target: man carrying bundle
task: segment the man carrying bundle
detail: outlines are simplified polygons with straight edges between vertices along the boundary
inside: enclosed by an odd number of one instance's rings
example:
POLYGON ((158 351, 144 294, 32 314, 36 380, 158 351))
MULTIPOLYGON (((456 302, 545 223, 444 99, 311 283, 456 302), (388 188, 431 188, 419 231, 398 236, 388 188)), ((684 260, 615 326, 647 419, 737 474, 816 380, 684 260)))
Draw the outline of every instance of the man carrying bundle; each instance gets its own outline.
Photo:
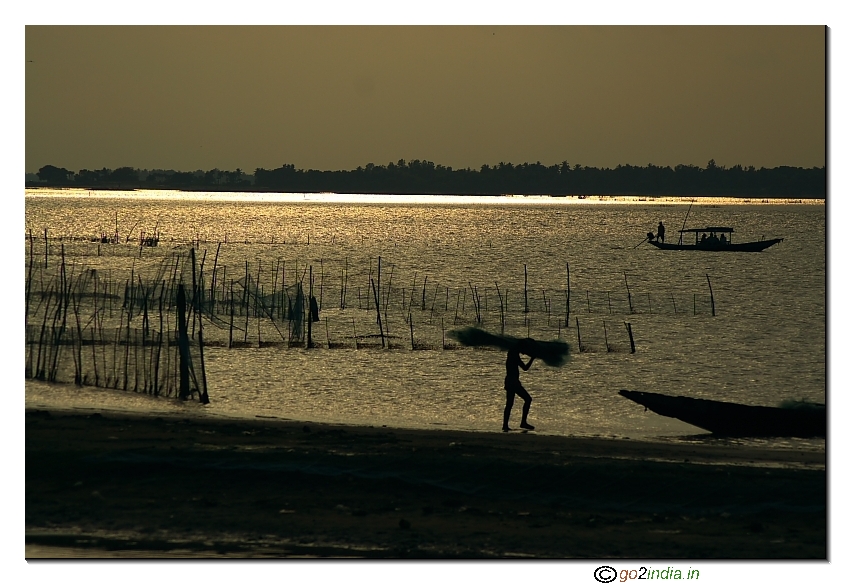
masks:
POLYGON ((532 339, 522 339, 508 350, 506 362, 506 374, 504 387, 506 392, 506 403, 504 413, 502 432, 512 431, 508 424, 515 398, 518 394, 523 400, 522 417, 520 427, 529 430, 534 430, 534 427, 527 422, 527 417, 531 406, 532 398, 519 381, 519 368, 527 372, 536 358, 535 341, 532 339), (519 354, 524 354, 530 357, 529 363, 524 363, 519 354))
POLYGON ((463 346, 475 347, 490 346, 507 351, 505 384, 506 400, 502 431, 512 431, 508 423, 516 394, 520 396, 524 402, 520 427, 527 430, 534 430, 534 426, 530 425, 527 420, 532 398, 519 381, 519 369, 527 371, 538 357, 548 366, 559 367, 569 361, 570 345, 560 340, 552 341, 538 341, 531 338, 518 338, 506 335, 497 335, 475 327, 466 328, 449 331, 449 336, 460 342, 463 346), (531 359, 525 364, 519 354, 526 354, 531 359))

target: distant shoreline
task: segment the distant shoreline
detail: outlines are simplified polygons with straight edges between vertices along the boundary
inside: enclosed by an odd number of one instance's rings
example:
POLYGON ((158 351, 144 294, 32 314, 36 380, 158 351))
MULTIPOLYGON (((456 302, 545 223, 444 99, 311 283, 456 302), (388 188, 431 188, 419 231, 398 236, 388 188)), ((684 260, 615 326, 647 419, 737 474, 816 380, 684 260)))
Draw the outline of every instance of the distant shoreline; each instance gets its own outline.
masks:
POLYGON ((47 185, 40 183, 27 182, 24 188, 28 190, 58 190, 67 191, 82 190, 112 192, 125 191, 169 191, 193 193, 203 192, 216 193, 299 194, 331 194, 409 196, 427 196, 514 197, 588 198, 622 198, 645 199, 691 198, 696 199, 729 198, 747 200, 815 200, 826 201, 826 196, 797 195, 793 196, 774 194, 755 195, 747 194, 641 194, 632 192, 610 193, 576 193, 572 194, 552 193, 507 193, 495 194, 491 193, 437 192, 343 191, 285 190, 267 187, 221 187, 199 186, 178 188, 161 185, 126 185, 97 186, 73 185, 47 185))
POLYGON ((504 194, 566 196, 595 195, 631 196, 715 196, 789 198, 825 198, 828 187, 826 166, 807 168, 784 166, 770 168, 736 165, 730 167, 718 166, 712 158, 705 167, 679 164, 674 167, 618 165, 614 168, 597 168, 564 162, 557 165, 500 163, 494 166, 484 165, 477 169, 445 166, 425 160, 400 161, 383 166, 371 164, 351 170, 318 170, 297 168, 291 163, 272 169, 256 168, 253 173, 217 169, 189 171, 139 169, 127 166, 114 169, 86 170, 74 171, 50 165, 24 177, 27 184, 62 187, 75 186, 106 189, 121 188, 163 188, 187 190, 307 193, 328 192, 351 194, 379 194, 497 196, 504 194))

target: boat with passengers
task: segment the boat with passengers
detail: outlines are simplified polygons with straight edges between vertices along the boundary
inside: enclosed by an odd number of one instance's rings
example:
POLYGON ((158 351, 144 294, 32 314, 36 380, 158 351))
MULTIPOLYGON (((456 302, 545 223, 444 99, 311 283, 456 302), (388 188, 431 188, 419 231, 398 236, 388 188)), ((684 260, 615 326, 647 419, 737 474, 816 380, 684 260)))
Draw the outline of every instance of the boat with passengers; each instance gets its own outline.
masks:
POLYGON ((666 243, 661 241, 651 232, 646 235, 649 243, 659 249, 666 250, 687 250, 727 252, 756 252, 761 251, 783 240, 782 238, 767 239, 738 243, 732 241, 733 228, 724 226, 709 226, 702 228, 693 228, 679 230, 680 236, 677 243, 666 243), (689 243, 684 240, 686 234, 694 234, 694 243, 689 243))

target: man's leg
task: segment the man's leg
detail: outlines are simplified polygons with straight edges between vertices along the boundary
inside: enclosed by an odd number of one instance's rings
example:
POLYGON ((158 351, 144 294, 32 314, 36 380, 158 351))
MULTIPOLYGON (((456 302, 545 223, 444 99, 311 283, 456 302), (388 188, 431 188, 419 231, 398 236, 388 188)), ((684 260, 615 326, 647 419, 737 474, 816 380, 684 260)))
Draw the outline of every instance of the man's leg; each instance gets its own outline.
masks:
POLYGON ((532 398, 528 392, 523 388, 521 387, 516 390, 516 392, 524 401, 522 412, 521 427, 527 429, 532 430, 535 428, 527 423, 527 417, 529 412, 532 400, 532 398))
POLYGON ((512 407, 514 402, 515 396, 515 392, 512 390, 506 388, 506 403, 504 411, 503 422, 503 431, 510 431, 509 425, 508 425, 512 407))

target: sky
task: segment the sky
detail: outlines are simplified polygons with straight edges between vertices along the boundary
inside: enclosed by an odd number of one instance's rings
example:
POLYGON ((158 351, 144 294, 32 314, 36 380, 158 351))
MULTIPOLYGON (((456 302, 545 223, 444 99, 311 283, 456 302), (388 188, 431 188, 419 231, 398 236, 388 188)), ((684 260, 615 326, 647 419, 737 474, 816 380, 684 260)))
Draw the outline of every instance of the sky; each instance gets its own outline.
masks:
POLYGON ((27 173, 49 164, 72 170, 121 167, 186 170, 275 168, 285 164, 330 171, 418 158, 458 169, 505 162, 577 163, 588 166, 706 164, 712 158, 719 165, 820 167, 826 164, 826 29, 822 26, 606 26, 566 25, 518 26, 497 24, 446 26, 297 26, 144 26, 26 25, 25 30, 25 164, 27 173))

